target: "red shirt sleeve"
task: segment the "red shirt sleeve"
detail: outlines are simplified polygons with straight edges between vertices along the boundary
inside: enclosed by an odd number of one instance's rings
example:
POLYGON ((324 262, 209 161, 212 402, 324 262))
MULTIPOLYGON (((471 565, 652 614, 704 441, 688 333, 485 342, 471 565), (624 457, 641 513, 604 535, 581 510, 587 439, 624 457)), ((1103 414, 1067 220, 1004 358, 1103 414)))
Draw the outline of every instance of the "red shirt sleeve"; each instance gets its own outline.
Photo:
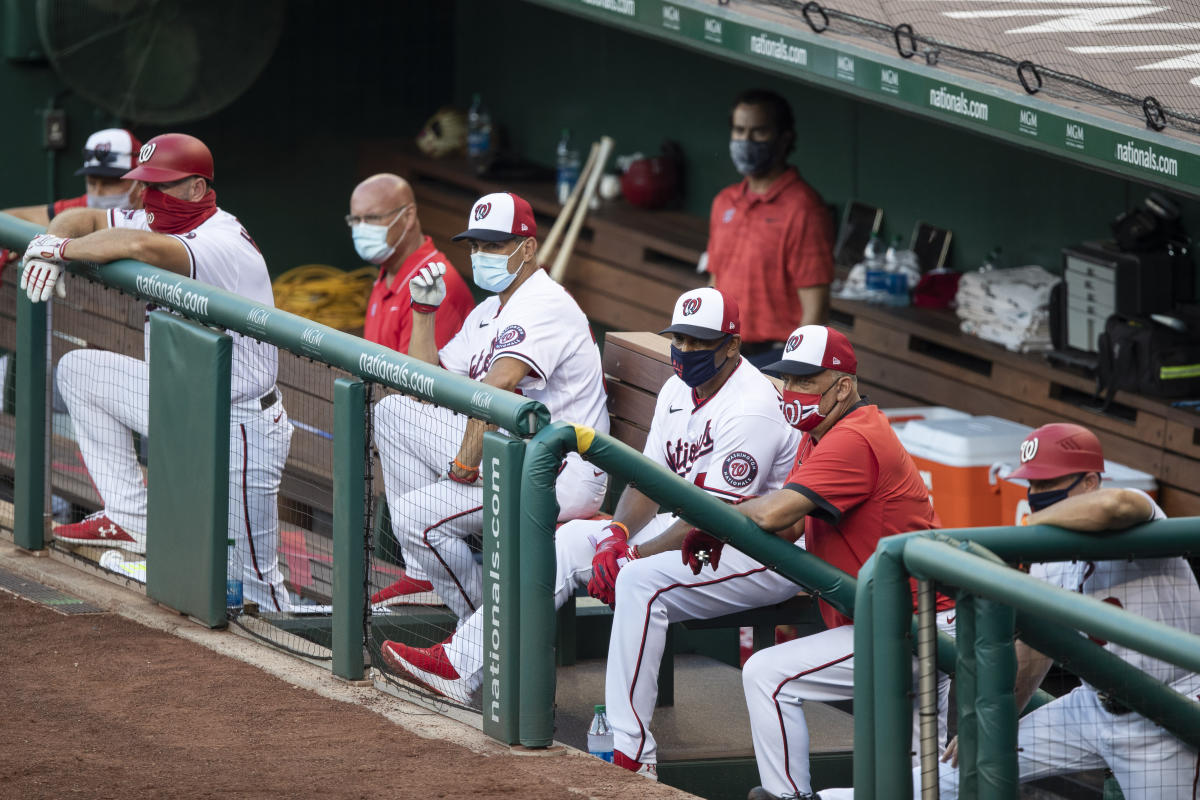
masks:
POLYGON ((72 208, 81 208, 87 206, 87 195, 85 194, 74 198, 60 199, 51 204, 48 209, 48 215, 51 220, 63 211, 72 208))
POLYGON ((878 483, 878 462, 872 449, 864 437, 856 431, 835 426, 816 447, 811 449, 800 464, 796 465, 788 477, 785 487, 803 494, 818 506, 813 515, 837 526, 843 514, 868 499, 878 483))
POLYGON ((833 225, 828 210, 821 201, 810 197, 803 205, 789 229, 786 268, 794 286, 801 288, 831 284, 834 276, 833 245, 833 225))

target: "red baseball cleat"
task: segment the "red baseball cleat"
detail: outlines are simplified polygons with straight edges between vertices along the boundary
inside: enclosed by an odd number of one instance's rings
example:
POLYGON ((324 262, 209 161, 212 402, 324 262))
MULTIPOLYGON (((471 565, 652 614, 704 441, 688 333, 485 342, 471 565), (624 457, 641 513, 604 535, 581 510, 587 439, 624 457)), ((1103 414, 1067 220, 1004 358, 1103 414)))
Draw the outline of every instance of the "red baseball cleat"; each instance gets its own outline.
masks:
POLYGON ((656 763, 644 763, 636 761, 618 750, 614 750, 613 764, 655 781, 658 780, 656 763))
POLYGON ((56 539, 72 545, 92 545, 119 548, 139 553, 144 553, 144 544, 140 543, 130 534, 110 519, 101 510, 78 523, 60 526, 54 529, 53 534, 56 539))
POLYGON ((461 704, 468 704, 472 694, 465 679, 461 678, 447 657, 441 643, 429 648, 416 648, 397 642, 385 641, 381 647, 381 654, 388 669, 401 677, 418 684, 461 704))
POLYGON ((370 602, 374 604, 383 603, 389 600, 414 594, 433 591, 433 584, 426 580, 412 579, 406 575, 397 581, 373 594, 370 602))

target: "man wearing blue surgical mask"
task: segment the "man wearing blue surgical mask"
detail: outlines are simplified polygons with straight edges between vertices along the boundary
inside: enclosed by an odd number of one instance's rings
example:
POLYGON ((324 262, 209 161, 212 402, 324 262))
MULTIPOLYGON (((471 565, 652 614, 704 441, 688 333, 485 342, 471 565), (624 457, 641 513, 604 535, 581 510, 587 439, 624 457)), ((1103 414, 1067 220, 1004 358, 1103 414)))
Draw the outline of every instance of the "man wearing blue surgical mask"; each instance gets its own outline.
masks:
MULTIPOLYGON (((469 211, 466 230, 453 238, 469 245, 474 283, 490 295, 468 314, 456 336, 439 348, 432 335, 447 294, 444 266, 432 263, 420 269, 410 282, 414 319, 409 355, 492 387, 515 392, 544 404, 552 419, 608 432, 609 421, 600 355, 586 318, 571 296, 537 264, 537 224, 529 203, 513 193, 497 192, 478 198, 469 211)), ((468 702, 476 689, 482 662, 482 569, 473 556, 470 540, 482 532, 483 485, 480 479, 484 422, 400 394, 382 399, 375 407, 375 434, 394 533, 410 562, 421 566, 439 597, 461 621, 455 638, 426 649, 388 640, 380 646, 386 669, 460 703, 468 702)), ((589 517, 598 511, 606 489, 607 476, 572 452, 562 462, 555 489, 560 521, 589 517)))
POLYGON ((743 334, 742 354, 759 367, 778 360, 791 330, 799 326, 827 322, 830 285, 833 275, 833 226, 829 212, 820 196, 786 160, 795 147, 796 135, 793 113, 786 100, 774 92, 750 89, 736 98, 731 112, 729 149, 731 161, 744 180, 721 191, 712 203, 706 265, 714 285, 748 311, 743 334))

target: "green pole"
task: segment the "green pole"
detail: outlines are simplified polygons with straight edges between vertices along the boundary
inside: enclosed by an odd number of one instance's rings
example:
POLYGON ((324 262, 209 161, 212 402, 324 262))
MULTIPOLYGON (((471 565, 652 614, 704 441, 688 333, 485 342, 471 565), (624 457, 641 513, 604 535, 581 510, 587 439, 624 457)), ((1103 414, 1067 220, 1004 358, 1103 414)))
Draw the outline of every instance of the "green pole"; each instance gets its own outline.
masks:
POLYGON ((367 577, 365 548, 366 506, 365 478, 370 457, 366 435, 366 385, 359 379, 339 378, 334 382, 333 525, 332 627, 333 674, 347 680, 362 680, 365 670, 364 648, 367 642, 367 577))
POLYGON ((1014 695, 1016 664, 1013 633, 1015 613, 1011 607, 985 598, 978 598, 975 603, 976 636, 975 641, 977 673, 975 711, 977 720, 986 720, 987 724, 977 724, 977 745, 978 797, 982 800, 1010 800, 1017 795, 1017 712, 1014 695))
POLYGON ((18 292, 17 303, 15 411, 16 415, 14 466, 14 544, 28 550, 42 550, 45 545, 45 535, 49 520, 46 514, 47 470, 47 410, 49 406, 47 394, 48 303, 31 303, 24 292, 18 292))
POLYGON ((975 596, 965 592, 959 592, 956 602, 956 640, 958 655, 955 678, 958 713, 957 736, 958 740, 960 796, 968 798, 976 797, 978 790, 977 753, 978 731, 978 719, 976 707, 978 672, 975 649, 976 637, 976 625, 975 596))
POLYGON ((907 572, 904 568, 901 549, 887 546, 886 540, 880 542, 875 554, 873 603, 874 633, 875 778, 877 789, 894 800, 910 800, 912 795, 912 702, 911 698, 912 676, 912 594, 907 572))
MULTIPOLYGON (((524 441, 488 431, 484 436, 482 470, 484 493, 483 521, 484 677, 482 688, 483 731, 506 745, 520 742, 520 708, 522 664, 520 647, 523 628, 520 609, 523 578, 521 552, 521 479, 526 445, 524 441)), ((547 692, 539 698, 552 709, 554 689, 552 683, 547 692)), ((531 740, 542 733, 530 733, 531 740)), ((551 538, 551 559, 554 551, 551 538)), ((547 691, 543 684, 537 689, 547 691)))
POLYGON ((855 597, 854 638, 854 736, 853 783, 856 798, 860 800, 875 800, 878 796, 875 783, 875 730, 876 726, 874 652, 874 573, 876 556, 872 554, 860 569, 855 597))

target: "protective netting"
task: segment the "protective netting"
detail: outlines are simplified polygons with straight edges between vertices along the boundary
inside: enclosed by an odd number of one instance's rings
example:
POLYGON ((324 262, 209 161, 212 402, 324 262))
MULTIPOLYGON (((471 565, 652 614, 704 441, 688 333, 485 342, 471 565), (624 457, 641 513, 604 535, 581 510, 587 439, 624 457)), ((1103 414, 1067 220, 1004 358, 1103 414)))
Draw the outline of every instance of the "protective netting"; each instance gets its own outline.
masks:
POLYGON ((478 708, 476 662, 482 662, 482 585, 481 548, 483 489, 481 483, 463 484, 447 478, 448 469, 463 442, 468 417, 409 396, 376 390, 373 411, 373 436, 377 486, 373 550, 370 565, 372 664, 389 680, 401 680, 405 688, 431 689, 439 699, 478 708), (446 647, 428 651, 446 641, 446 647))
MULTIPOLYGON (((1114 696, 1132 688, 1127 681, 1108 694, 1077 677, 1071 665, 1060 666, 1023 644, 1017 643, 1018 664, 1031 675, 1046 674, 1039 687, 1056 699, 1020 717, 1018 729, 1017 769, 1019 782, 1038 788, 1026 789, 1021 796, 1073 797, 1116 796, 1111 785, 1118 784, 1125 798, 1192 798, 1198 769, 1198 751, 1155 723, 1137 713, 1114 696)), ((1200 619, 1200 596, 1192 568, 1183 557, 1109 561, 1081 561, 1033 565, 1029 574, 1060 588, 1082 592, 1143 618, 1195 633, 1200 619)), ((1117 644, 1089 636, 1091 641, 1192 701, 1200 698, 1200 675, 1117 644)), ((940 765, 939 798, 959 797, 959 771, 940 765)))
POLYGON ((1086 106, 1088 111, 1100 111, 1140 120, 1155 130, 1181 131, 1200 136, 1200 44, 1195 43, 1200 24, 1200 11, 1194 2, 1152 3, 1147 0, 1101 0, 1097 2, 1032 0, 835 0, 827 4, 795 0, 729 0, 728 6, 784 20, 830 36, 867 40, 894 53, 943 68, 987 75, 1013 88, 1086 106))

